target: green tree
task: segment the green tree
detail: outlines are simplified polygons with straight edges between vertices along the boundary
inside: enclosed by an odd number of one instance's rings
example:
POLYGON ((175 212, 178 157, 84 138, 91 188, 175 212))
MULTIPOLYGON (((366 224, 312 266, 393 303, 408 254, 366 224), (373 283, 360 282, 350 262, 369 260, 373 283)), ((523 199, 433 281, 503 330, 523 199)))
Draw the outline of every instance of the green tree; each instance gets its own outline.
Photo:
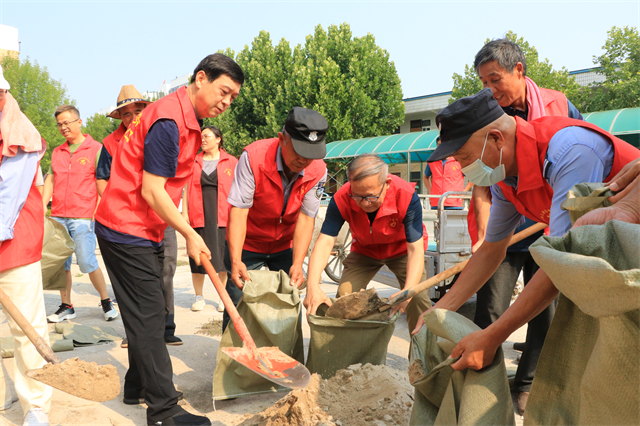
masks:
POLYGON ((226 113, 208 122, 219 126, 223 132, 226 150, 238 156, 243 147, 256 140, 273 137, 281 130, 289 110, 294 106, 301 106, 319 111, 327 119, 329 126, 327 142, 365 137, 390 133, 404 121, 404 108, 400 83, 394 63, 390 61, 388 52, 376 45, 374 37, 370 34, 359 38, 353 37, 349 25, 345 23, 339 26, 332 25, 325 31, 319 24, 315 29, 314 34, 307 36, 304 44, 291 48, 288 41, 284 39, 274 46, 268 32, 261 31, 251 44, 237 54, 228 49, 222 53, 234 58, 245 72, 245 82, 239 96, 226 113))
POLYGON ((120 120, 115 120, 110 118, 103 114, 95 113, 94 115, 86 119, 82 128, 82 133, 91 135, 93 139, 99 142, 102 142, 104 138, 117 129, 120 124, 120 120))
POLYGON ((22 61, 13 57, 5 56, 0 61, 4 71, 4 75, 11 86, 10 92, 17 101, 22 111, 34 125, 48 144, 47 151, 41 163, 44 172, 49 168, 52 150, 64 141, 57 128, 54 112, 57 107, 64 104, 75 104, 75 101, 68 99, 66 88, 61 81, 53 79, 50 75, 46 67, 42 67, 35 61, 31 62, 29 58, 22 61))
MULTIPOLYGON (((518 38, 514 32, 510 31, 504 36, 518 45, 523 52, 525 56, 527 68, 527 76, 533 80, 540 87, 556 90, 563 92, 579 110, 582 103, 582 89, 569 74, 568 70, 564 66, 559 70, 554 70, 548 59, 540 60, 537 50, 522 38, 518 38)), ((451 102, 463 97, 473 95, 482 89, 482 84, 472 64, 465 66, 465 70, 463 75, 454 73, 453 78, 454 86, 452 92, 451 102)), ((485 44, 492 40, 486 39, 485 44)))
POLYGON ((607 39, 603 47, 604 55, 593 57, 593 62, 601 68, 601 73, 607 78, 604 82, 591 84, 591 92, 586 92, 583 101, 583 111, 587 112, 636 107, 640 106, 640 35, 636 27, 618 27, 614 26, 608 33, 607 39))

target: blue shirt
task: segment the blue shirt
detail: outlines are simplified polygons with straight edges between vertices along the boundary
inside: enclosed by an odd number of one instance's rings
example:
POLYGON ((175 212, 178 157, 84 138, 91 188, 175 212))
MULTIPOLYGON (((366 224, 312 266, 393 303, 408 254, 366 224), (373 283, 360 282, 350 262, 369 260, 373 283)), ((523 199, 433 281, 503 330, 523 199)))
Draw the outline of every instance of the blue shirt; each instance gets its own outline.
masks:
MULTIPOLYGON (((412 243, 419 240, 423 235, 422 212, 422 207, 418 195, 414 193, 407 210, 406 215, 403 221, 407 243, 412 243)), ((320 233, 333 237, 337 237, 345 221, 340 212, 334 198, 332 198, 327 209, 325 220, 320 233)), ((378 211, 368 213, 370 224, 373 224, 378 211)))
MULTIPOLYGON (((574 185, 584 182, 602 182, 611 172, 614 151, 611 143, 601 135, 591 130, 585 128, 572 126, 562 129, 555 134, 549 143, 547 151, 547 159, 550 163, 546 178, 554 193, 551 206, 549 227, 551 236, 562 236, 572 227, 568 211, 562 211, 560 205, 566 198, 566 194, 574 185)), ((498 185, 491 185, 492 203, 485 239, 490 242, 497 242, 509 236, 514 229, 523 222, 523 217, 512 203, 506 199, 498 185)), ((510 176, 503 180, 505 184, 517 188, 517 177, 510 176)))

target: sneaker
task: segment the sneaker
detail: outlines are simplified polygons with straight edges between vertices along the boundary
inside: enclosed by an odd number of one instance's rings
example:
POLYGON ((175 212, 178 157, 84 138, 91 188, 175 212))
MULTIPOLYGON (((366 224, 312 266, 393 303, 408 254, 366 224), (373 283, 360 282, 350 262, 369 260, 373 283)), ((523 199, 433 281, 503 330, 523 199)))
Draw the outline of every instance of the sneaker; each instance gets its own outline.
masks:
POLYGON ((48 416, 43 410, 42 408, 36 407, 28 411, 25 417, 23 422, 23 426, 49 426, 48 416))
POLYGON ((217 304, 217 311, 220 312, 224 312, 225 308, 223 303, 220 299, 217 304))
POLYGON ((197 295, 196 298, 195 302, 192 304, 191 309, 193 311, 201 311, 204 307, 206 304, 204 298, 201 296, 197 295))
POLYGON ((166 344, 176 346, 183 345, 183 341, 178 337, 173 335, 165 335, 164 338, 166 344))
POLYGON ((51 323, 58 323, 63 321, 66 319, 68 320, 76 318, 76 314, 72 304, 71 305, 64 303, 62 303, 54 314, 48 316, 47 321, 51 323))
POLYGON ((109 298, 108 298, 104 300, 101 300, 101 306, 103 310, 104 313, 104 317, 106 321, 111 321, 115 319, 118 315, 118 313, 115 309, 113 305, 113 304, 109 298))
MULTIPOLYGON (((126 395, 123 399, 123 402, 128 405, 135 405, 144 404, 145 402, 145 393, 144 388, 137 397, 133 396, 134 397, 128 397, 126 395)), ((184 399, 183 392, 177 390, 178 397, 178 401, 182 400, 184 399)))
POLYGON ((128 348, 128 338, 126 337, 122 339, 121 346, 123 348, 128 348))
POLYGON ((4 411, 10 409, 10 408, 12 405, 14 403, 18 401, 18 398, 14 396, 12 396, 10 400, 5 402, 1 407, 0 405, 0 411, 4 411))
POLYGON ((150 425, 163 426, 187 426, 185 425, 194 426, 211 426, 211 421, 205 416, 200 416, 194 415, 190 413, 183 409, 179 412, 161 421, 147 423, 150 425))

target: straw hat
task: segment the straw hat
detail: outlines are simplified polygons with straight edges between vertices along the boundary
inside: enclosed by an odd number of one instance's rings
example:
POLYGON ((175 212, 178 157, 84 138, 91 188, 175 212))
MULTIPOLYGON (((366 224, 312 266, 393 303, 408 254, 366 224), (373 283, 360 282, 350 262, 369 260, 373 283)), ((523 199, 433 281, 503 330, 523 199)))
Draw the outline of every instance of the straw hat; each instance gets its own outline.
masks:
POLYGON ((134 103, 142 103, 146 105, 151 103, 151 102, 144 100, 142 96, 136 88, 132 85, 126 85, 122 87, 122 88, 118 97, 117 104, 116 108, 110 113, 106 116, 116 119, 120 119, 120 113, 119 109, 129 104, 134 103))

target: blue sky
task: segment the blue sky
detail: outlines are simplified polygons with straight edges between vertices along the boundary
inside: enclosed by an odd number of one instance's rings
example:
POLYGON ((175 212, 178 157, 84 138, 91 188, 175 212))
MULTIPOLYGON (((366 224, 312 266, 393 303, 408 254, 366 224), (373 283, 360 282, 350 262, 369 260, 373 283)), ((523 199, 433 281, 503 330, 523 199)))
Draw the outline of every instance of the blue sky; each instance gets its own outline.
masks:
POLYGON ((85 118, 115 102, 122 84, 134 84, 140 91, 155 90, 161 83, 190 72, 205 55, 229 47, 238 52, 262 30, 268 31, 274 43, 285 37, 292 47, 300 43, 320 24, 326 29, 331 24, 349 23, 354 36, 373 34, 378 45, 389 52, 401 78, 404 97, 412 97, 451 90, 453 72, 462 73, 487 38, 499 38, 511 29, 538 49, 541 58, 548 58, 555 68, 565 67, 574 70, 592 67, 592 56, 601 54, 607 31, 613 26, 640 26, 640 1, 382 1, 118 1, 64 1, 0 0, 0 23, 18 28, 21 42, 21 58, 28 57, 47 67, 53 78, 62 80, 85 118))

